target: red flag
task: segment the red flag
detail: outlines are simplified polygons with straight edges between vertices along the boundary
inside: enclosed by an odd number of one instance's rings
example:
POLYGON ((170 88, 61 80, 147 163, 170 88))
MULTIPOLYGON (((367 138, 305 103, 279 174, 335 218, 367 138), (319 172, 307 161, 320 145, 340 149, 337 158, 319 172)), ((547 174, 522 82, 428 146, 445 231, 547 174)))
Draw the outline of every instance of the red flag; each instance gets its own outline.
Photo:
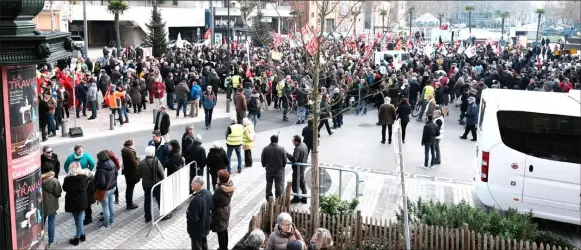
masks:
POLYGON ((540 70, 542 66, 541 61, 541 59, 539 55, 537 58, 537 64, 538 70, 540 70))
POLYGON ((247 78, 248 78, 252 76, 252 73, 250 69, 250 67, 248 64, 246 71, 246 75, 245 73, 246 77, 247 78))
POLYGON ((203 37, 204 40, 208 40, 210 38, 211 34, 211 30, 209 29, 207 29, 203 37))

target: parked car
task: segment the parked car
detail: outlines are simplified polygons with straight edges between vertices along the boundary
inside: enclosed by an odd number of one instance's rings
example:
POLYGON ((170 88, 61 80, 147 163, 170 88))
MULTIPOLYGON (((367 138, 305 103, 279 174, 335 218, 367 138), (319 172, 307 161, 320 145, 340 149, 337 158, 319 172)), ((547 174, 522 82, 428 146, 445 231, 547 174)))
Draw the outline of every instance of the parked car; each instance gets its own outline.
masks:
POLYGON ((71 35, 70 37, 73 42, 73 47, 74 45, 75 49, 80 49, 85 47, 85 42, 83 38, 83 37, 76 35, 71 35))

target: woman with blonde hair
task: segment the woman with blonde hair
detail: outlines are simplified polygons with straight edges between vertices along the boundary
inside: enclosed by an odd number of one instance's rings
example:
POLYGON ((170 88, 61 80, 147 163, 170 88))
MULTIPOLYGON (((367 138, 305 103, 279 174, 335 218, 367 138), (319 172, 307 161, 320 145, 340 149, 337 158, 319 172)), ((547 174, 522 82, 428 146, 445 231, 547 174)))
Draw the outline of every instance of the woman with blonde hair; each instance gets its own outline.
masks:
POLYGON ((80 168, 82 167, 76 160, 69 165, 68 174, 64 179, 62 189, 66 193, 65 198, 65 211, 73 214, 76 231, 74 238, 69 240, 69 243, 75 246, 86 240, 83 221, 85 216, 85 209, 89 206, 87 194, 87 180, 91 174, 89 170, 80 168))
POLYGON ((328 229, 323 228, 319 228, 317 229, 316 229, 311 239, 310 246, 309 244, 308 250, 326 250, 330 249, 333 245, 333 241, 330 233, 328 229))
POLYGON ((244 127, 243 130, 243 141, 242 148, 244 151, 244 155, 245 167, 252 167, 253 163, 252 156, 252 152, 251 152, 256 135, 255 132, 254 126, 252 122, 249 118, 243 118, 243 122, 242 123, 244 127))

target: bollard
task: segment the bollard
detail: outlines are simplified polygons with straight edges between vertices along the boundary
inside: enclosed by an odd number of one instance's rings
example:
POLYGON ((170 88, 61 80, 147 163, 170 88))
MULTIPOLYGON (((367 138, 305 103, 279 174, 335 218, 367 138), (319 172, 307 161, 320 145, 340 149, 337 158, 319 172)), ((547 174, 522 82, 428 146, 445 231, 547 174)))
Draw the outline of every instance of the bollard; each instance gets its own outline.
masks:
POLYGON ((230 104, 231 100, 229 99, 227 99, 226 106, 226 112, 229 113, 230 113, 230 104))
POLYGON ((67 124, 65 119, 63 117, 63 120, 61 122, 61 129, 62 137, 67 137, 68 134, 67 129, 67 124))
POLYGON ((110 128, 110 130, 114 130, 115 121, 114 114, 109 114, 110 128))
POLYGON ((153 109, 153 121, 154 125, 156 122, 156 117, 158 112, 157 109, 153 109))

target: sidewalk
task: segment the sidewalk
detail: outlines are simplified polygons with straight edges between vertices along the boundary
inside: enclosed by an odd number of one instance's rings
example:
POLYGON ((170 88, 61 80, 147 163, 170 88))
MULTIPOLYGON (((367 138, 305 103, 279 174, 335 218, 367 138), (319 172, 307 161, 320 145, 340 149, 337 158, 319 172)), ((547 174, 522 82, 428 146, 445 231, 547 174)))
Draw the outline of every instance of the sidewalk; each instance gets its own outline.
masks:
MULTIPOLYGON (((74 112, 70 109, 70 118, 66 125, 66 134, 64 138, 62 135, 62 128, 59 126, 56 137, 49 137, 47 141, 40 144, 58 145, 65 143, 75 142, 127 133, 143 131, 152 131, 154 127, 153 109, 157 109, 157 105, 146 103, 147 110, 137 114, 133 113, 133 108, 131 107, 128 112, 129 122, 119 126, 117 115, 116 125, 113 130, 110 130, 109 114, 112 112, 107 108, 99 108, 97 111, 97 118, 93 120, 87 120, 91 115, 90 109, 87 110, 87 117, 82 116, 82 110, 79 118, 76 119, 76 126, 82 128, 83 132, 83 137, 71 138, 68 134, 68 130, 75 126, 74 112)), ((180 117, 176 118, 174 110, 167 110, 171 121, 171 126, 178 125, 192 124, 192 123, 204 121, 204 112, 201 108, 197 117, 193 118, 188 117, 184 118, 180 112, 180 117)), ((213 120, 231 116, 235 114, 231 106, 232 113, 226 113, 226 97, 223 95, 219 97, 213 113, 213 120)), ((102 95, 98 93, 99 103, 103 100, 102 95)), ((189 105, 187 111, 189 114, 189 105)))

